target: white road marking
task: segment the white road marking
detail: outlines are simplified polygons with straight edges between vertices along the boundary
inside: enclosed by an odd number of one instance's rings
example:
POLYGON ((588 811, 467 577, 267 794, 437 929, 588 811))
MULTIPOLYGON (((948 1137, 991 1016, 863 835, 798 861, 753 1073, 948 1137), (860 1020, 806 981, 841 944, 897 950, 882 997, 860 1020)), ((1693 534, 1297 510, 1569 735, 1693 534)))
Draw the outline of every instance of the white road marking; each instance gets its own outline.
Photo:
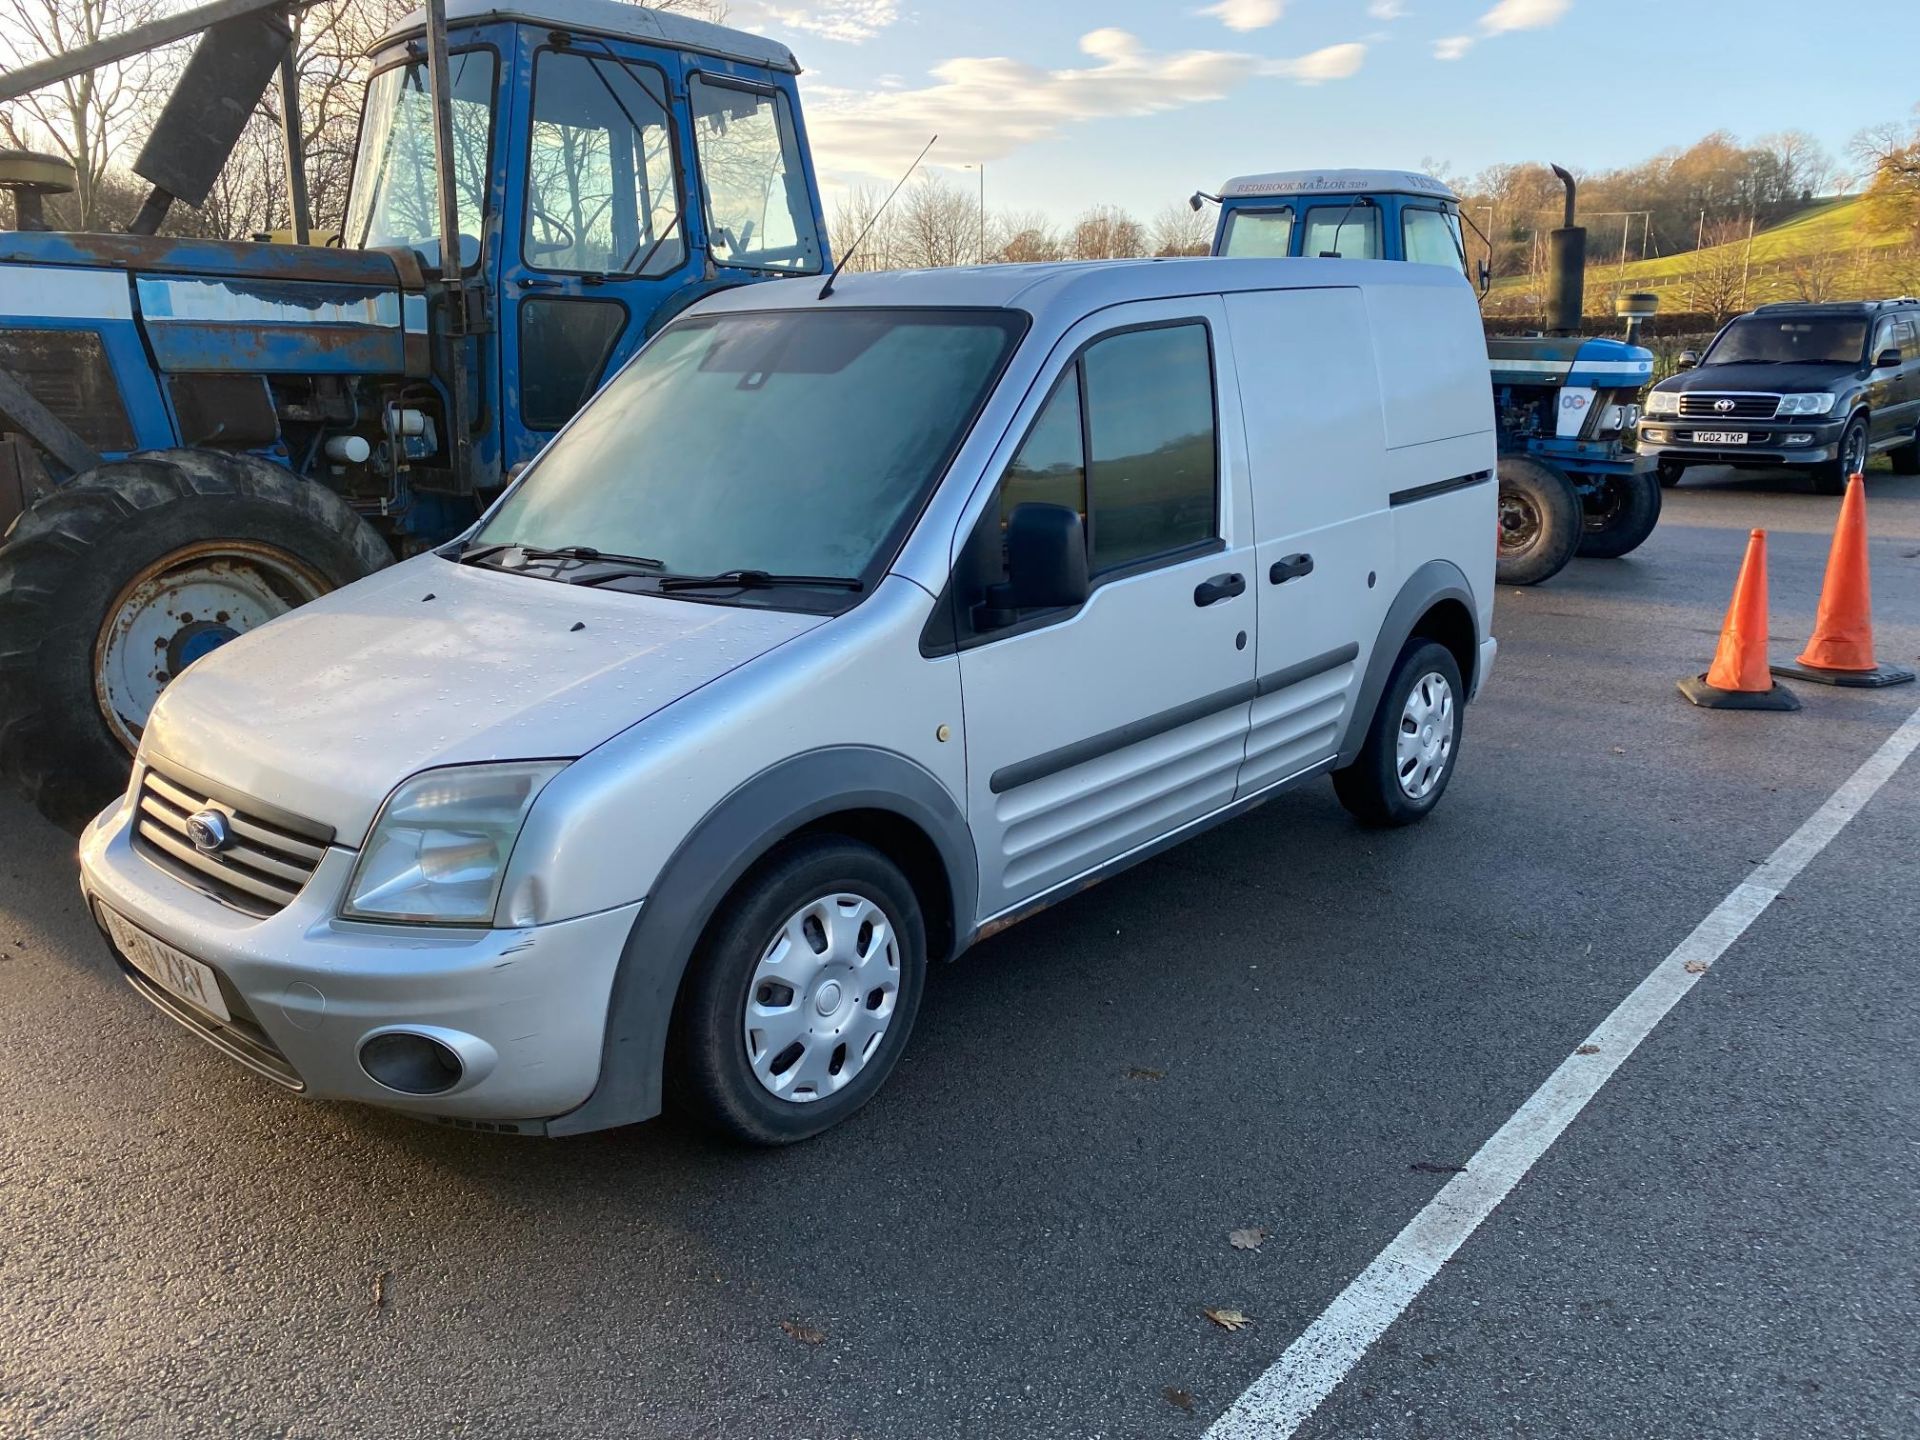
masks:
POLYGON ((1920 710, 1916 710, 1798 829, 1724 898, 1546 1080, 1437 1195, 1206 1432, 1208 1440, 1285 1440, 1308 1418, 1553 1143, 1672 1008, 1920 747, 1920 710))

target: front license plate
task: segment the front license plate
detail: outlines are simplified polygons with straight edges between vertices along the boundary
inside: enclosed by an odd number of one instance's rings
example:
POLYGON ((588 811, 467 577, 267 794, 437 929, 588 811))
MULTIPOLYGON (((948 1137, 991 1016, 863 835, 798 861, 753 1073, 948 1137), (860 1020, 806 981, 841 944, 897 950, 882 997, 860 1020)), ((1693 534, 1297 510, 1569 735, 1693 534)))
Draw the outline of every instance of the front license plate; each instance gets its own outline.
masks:
POLYGON ((148 978, 170 993, 223 1022, 230 1022, 231 1015, 220 993, 215 971, 172 946, 148 934, 104 905, 99 908, 105 925, 121 953, 148 978))
POLYGON ((1695 443, 1708 444, 1743 445, 1748 442, 1749 436, 1747 432, 1696 431, 1693 438, 1695 443))

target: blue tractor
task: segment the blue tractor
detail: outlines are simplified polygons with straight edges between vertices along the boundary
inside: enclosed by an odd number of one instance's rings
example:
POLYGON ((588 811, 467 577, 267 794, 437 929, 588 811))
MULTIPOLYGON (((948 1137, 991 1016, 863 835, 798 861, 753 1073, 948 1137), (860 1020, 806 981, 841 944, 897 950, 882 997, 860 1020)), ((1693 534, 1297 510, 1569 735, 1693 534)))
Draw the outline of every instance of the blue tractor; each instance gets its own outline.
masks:
MULTIPOLYGON (((1660 514, 1661 490, 1655 473, 1626 445, 1639 415, 1638 395, 1652 380, 1652 352, 1629 341, 1581 336, 1585 232, 1574 224, 1575 184, 1568 172, 1554 166, 1566 189, 1565 225, 1551 233, 1549 327, 1546 334, 1489 338, 1488 347, 1499 439, 1499 581, 1528 586, 1557 574, 1575 554, 1612 558, 1627 554, 1651 534, 1660 514)), ((1195 194, 1194 208, 1211 199, 1221 207, 1211 253, 1229 257, 1336 257, 1436 264, 1471 274, 1458 196, 1429 175, 1396 171, 1328 170, 1252 175, 1229 180, 1218 196, 1195 194)), ((1483 294, 1491 282, 1490 266, 1482 262, 1475 277, 1483 294)))
POLYGON ((72 185, 57 159, 0 153, 0 187, 13 191, 18 229, 0 235, 0 743, 0 771, 53 819, 76 824, 125 782, 130 754, 158 692, 199 655, 305 601, 463 531, 607 376, 670 317, 715 288, 826 269, 825 225, 801 117, 792 52, 770 39, 610 0, 436 0, 375 47, 342 234, 314 245, 302 167, 291 25, 308 0, 223 0, 0 76, 0 102, 160 44, 202 34, 182 79, 131 168, 153 188, 127 233, 57 233, 44 228, 44 198, 72 185), (277 82, 287 137, 294 244, 167 238, 156 233, 172 204, 203 202, 264 90, 277 82))

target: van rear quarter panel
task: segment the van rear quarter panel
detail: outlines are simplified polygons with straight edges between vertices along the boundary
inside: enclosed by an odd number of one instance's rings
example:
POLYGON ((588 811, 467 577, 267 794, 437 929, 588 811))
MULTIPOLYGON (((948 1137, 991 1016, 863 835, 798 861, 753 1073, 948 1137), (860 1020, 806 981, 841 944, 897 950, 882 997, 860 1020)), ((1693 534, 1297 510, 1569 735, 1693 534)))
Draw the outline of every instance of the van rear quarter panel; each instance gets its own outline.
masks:
POLYGON ((1259 595, 1258 673, 1264 677, 1357 646, 1350 659, 1255 699, 1240 791, 1247 794, 1333 754, 1346 729, 1349 707, 1396 586, 1383 415, 1362 290, 1352 286, 1235 293, 1225 296, 1247 436, 1258 547, 1252 581, 1259 595), (1300 554, 1312 556, 1312 572, 1277 585, 1269 575, 1276 560, 1300 554))
POLYGON ((1463 280, 1429 286, 1383 286, 1367 291, 1366 306, 1380 387, 1386 442, 1382 468, 1390 495, 1401 495, 1462 477, 1488 474, 1483 483, 1391 505, 1397 578, 1403 580, 1432 558, 1451 561, 1466 575, 1475 598, 1480 639, 1491 633, 1497 531, 1496 442, 1485 335, 1472 291, 1463 280))

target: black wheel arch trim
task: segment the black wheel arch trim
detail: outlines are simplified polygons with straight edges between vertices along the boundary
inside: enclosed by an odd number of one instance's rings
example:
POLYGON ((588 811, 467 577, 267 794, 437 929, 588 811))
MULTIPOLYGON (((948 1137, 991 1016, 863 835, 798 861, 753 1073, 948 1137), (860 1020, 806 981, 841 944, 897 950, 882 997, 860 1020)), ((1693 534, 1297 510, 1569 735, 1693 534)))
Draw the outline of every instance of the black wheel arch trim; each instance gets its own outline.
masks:
POLYGON ((1442 601, 1455 600, 1464 605, 1473 626, 1475 649, 1462 673, 1469 696, 1473 693, 1479 645, 1483 640, 1475 598, 1463 572, 1449 561, 1433 559, 1420 566, 1403 585, 1386 613, 1355 698, 1335 764, 1340 769, 1353 763, 1364 744, 1384 687, 1406 644, 1425 614, 1442 601))
POLYGON ((931 772, 896 752, 865 746, 833 746, 800 753, 759 772, 718 802, 680 843, 660 871, 625 941, 610 995, 600 1072, 594 1091, 580 1107, 545 1123, 548 1135, 576 1134, 649 1119, 661 1110, 667 1045, 674 1008, 693 951, 724 897, 747 872, 786 838, 838 812, 879 810, 913 823, 932 840, 951 892, 957 950, 971 934, 977 912, 978 864, 961 805, 931 772))

